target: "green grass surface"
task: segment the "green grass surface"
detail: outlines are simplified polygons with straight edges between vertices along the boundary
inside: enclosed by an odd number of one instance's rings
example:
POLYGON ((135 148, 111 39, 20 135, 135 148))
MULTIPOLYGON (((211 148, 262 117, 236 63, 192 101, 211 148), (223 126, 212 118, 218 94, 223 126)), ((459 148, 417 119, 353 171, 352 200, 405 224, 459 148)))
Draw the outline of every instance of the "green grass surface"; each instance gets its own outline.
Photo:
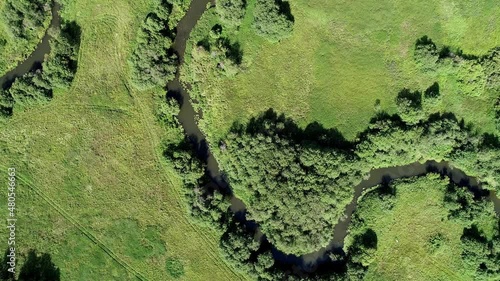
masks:
MULTIPOLYGON (((448 45, 454 50, 460 48, 467 54, 482 55, 500 44, 500 28, 498 18, 500 7, 492 0, 478 2, 433 0, 429 1, 366 1, 362 2, 314 0, 310 1, 296 0, 289 3, 295 19, 294 31, 291 37, 274 44, 256 35, 252 29, 252 13, 254 1, 248 1, 249 7, 242 25, 237 33, 231 27, 222 32, 234 41, 238 41, 242 46, 244 70, 235 77, 229 78, 207 75, 203 79, 202 95, 206 97, 206 102, 201 104, 204 113, 201 125, 213 142, 224 135, 233 122, 238 121, 244 123, 246 119, 269 108, 285 113, 305 125, 312 121, 318 121, 327 127, 337 127, 349 140, 365 128, 375 113, 375 101, 380 98, 382 111, 395 112, 395 96, 404 87, 414 90, 424 90, 436 81, 445 82, 432 75, 420 73, 413 59, 413 50, 416 39, 426 35, 433 39, 439 46, 448 45)), ((491 95, 477 98, 460 96, 454 91, 452 81, 441 85, 444 101, 439 110, 454 112, 458 117, 474 123, 486 132, 494 130, 491 95)), ((218 21, 213 13, 204 15, 203 23, 199 24, 187 49, 187 54, 196 42, 218 21)))
MULTIPOLYGON (((356 214, 363 219, 365 227, 373 229, 377 235, 377 248, 373 261, 369 267, 365 280, 473 280, 473 273, 466 271, 461 256, 462 248, 460 238, 463 232, 464 225, 457 220, 449 220, 448 215, 448 210, 443 206, 443 202, 448 180, 441 180, 436 174, 423 177, 396 181, 393 185, 397 191, 393 208, 384 208, 384 204, 376 196, 360 197, 356 214), (436 248, 431 248, 430 239, 438 235, 442 237, 440 246, 436 248)), ((483 217, 478 219, 479 225, 488 235, 492 235, 495 222, 492 204, 489 212, 485 212, 483 217)), ((355 234, 351 234, 347 241, 355 234)))
MULTIPOLYGON (((61 280, 135 280, 139 277, 146 280, 245 280, 243 276, 235 273, 222 260, 217 247, 219 233, 191 224, 181 191, 181 181, 163 159, 161 153, 162 142, 172 136, 156 123, 153 109, 162 90, 139 92, 128 86, 128 70, 127 61, 137 29, 151 7, 152 2, 92 0, 69 2, 62 14, 67 20, 75 20, 83 28, 78 71, 70 89, 55 93, 54 99, 48 104, 16 113, 11 119, 0 123, 0 185, 5 186, 7 182, 7 167, 15 167, 18 172, 17 202, 18 208, 17 237, 17 253, 21 256, 31 249, 50 254, 54 263, 61 269, 61 280)), ((0 192, 0 204, 5 207, 7 192, 0 192)), ((0 236, 7 237, 7 228, 1 228, 0 236)), ((5 218, 6 208, 0 212, 5 218)))

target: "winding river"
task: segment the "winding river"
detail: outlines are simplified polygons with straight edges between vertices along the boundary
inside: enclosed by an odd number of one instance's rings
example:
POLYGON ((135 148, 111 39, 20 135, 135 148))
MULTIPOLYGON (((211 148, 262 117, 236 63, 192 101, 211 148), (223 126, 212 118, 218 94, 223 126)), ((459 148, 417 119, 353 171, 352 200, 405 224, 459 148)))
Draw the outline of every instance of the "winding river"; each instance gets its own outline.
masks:
MULTIPOLYGON (((293 271, 311 272, 317 269, 319 265, 327 259, 327 252, 333 249, 342 249, 344 239, 348 233, 348 227, 359 197, 364 190, 382 183, 387 176, 393 179, 425 175, 430 170, 448 175, 452 181, 462 184, 467 181, 471 187, 478 187, 479 183, 475 178, 469 177, 459 170, 451 168, 447 162, 429 161, 425 163, 415 163, 405 166, 375 169, 370 172, 369 177, 356 186, 353 200, 346 208, 344 217, 340 219, 333 231, 334 236, 329 246, 312 253, 301 256, 287 255, 274 248, 273 253, 276 260, 283 264, 288 264, 293 271)), ((167 88, 170 93, 175 95, 181 100, 181 109, 178 118, 187 136, 193 143, 199 154, 206 160, 208 173, 220 188, 228 188, 228 184, 224 181, 217 162, 210 150, 203 132, 198 128, 197 121, 202 113, 194 111, 189 94, 183 86, 190 87, 180 83, 178 70, 175 79, 168 84, 167 88)), ((202 15, 210 1, 206 0, 193 0, 186 14, 177 26, 177 35, 174 41, 173 47, 180 59, 180 67, 184 61, 186 45, 190 32, 202 15)), ((244 211, 246 207, 244 203, 233 195, 231 199, 231 208, 235 213, 244 211)), ((489 199, 495 203, 495 210, 500 214, 500 201, 492 191, 489 199)), ((257 228, 257 233, 261 232, 257 228)))

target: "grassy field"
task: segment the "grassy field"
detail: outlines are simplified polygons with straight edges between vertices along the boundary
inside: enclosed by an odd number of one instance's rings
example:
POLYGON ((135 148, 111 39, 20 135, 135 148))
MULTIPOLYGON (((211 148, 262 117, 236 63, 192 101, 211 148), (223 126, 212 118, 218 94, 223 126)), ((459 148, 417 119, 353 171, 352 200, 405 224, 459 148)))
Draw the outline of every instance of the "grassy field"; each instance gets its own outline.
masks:
MULTIPOLYGON (((128 85, 128 71, 127 61, 138 26, 151 8, 152 1, 129 1, 88 0, 68 2, 62 14, 67 20, 75 20, 82 27, 82 40, 79 56, 79 67, 70 90, 55 93, 54 99, 47 104, 15 114, 11 119, 0 124, 0 185, 5 186, 7 182, 7 167, 16 167, 18 175, 17 200, 18 211, 17 234, 17 254, 21 256, 31 249, 50 254, 54 262, 61 270, 61 280, 225 280, 245 280, 244 276, 234 273, 222 260, 218 252, 219 233, 191 224, 181 193, 181 180, 161 157, 162 142, 172 136, 156 123, 153 109, 163 91, 138 92, 128 85)), ((5 207, 7 191, 0 193, 0 200, 5 207)), ((0 236, 7 237, 7 228, 1 228, 0 236)), ((6 216, 6 209, 0 212, 6 216)))
MULTIPOLYGON (((243 122, 250 117, 270 108, 283 112, 305 125, 312 121, 317 121, 327 127, 336 127, 349 139, 355 138, 356 134, 365 129, 369 120, 375 113, 375 101, 379 98, 382 111, 395 112, 395 98, 398 92, 404 88, 423 91, 435 81, 441 82, 443 101, 441 110, 451 111, 468 122, 473 122, 487 132, 495 129, 492 117, 493 99, 490 95, 477 98, 459 96, 453 89, 453 83, 432 75, 420 73, 413 59, 414 44, 418 38, 427 35, 440 47, 447 45, 453 50, 460 48, 467 54, 482 55, 500 44, 500 28, 498 18, 500 7, 492 0, 476 2, 435 0, 431 1, 403 1, 395 0, 354 2, 350 1, 300 0, 289 1, 295 22, 292 36, 277 43, 271 43, 256 35, 252 28, 252 9, 255 1, 250 0, 244 21, 238 32, 231 28, 224 29, 223 34, 232 40, 241 44, 243 56, 243 71, 231 78, 207 75, 203 78, 201 95, 206 96, 206 102, 200 105, 204 111, 201 126, 214 141, 223 136, 234 121, 243 122)), ((196 44, 217 21, 216 13, 204 15, 204 24, 199 24, 190 44, 196 44)))
MULTIPOLYGON (((397 181, 394 185, 396 192, 395 204, 392 209, 384 208, 382 202, 375 197, 361 198, 358 205, 357 213, 364 221, 365 227, 373 229, 377 235, 377 248, 373 261, 370 265, 365 280, 473 280, 471 273, 466 271, 461 258, 462 248, 460 238, 463 232, 464 226, 457 221, 448 219, 448 210, 442 206, 448 180, 442 180, 436 175, 430 175, 416 179, 397 181), (430 242, 433 237, 442 237, 440 246, 433 249, 430 242)), ((491 236, 495 224, 493 206, 491 206, 491 212, 485 214, 483 219, 479 219, 481 228, 491 236)))

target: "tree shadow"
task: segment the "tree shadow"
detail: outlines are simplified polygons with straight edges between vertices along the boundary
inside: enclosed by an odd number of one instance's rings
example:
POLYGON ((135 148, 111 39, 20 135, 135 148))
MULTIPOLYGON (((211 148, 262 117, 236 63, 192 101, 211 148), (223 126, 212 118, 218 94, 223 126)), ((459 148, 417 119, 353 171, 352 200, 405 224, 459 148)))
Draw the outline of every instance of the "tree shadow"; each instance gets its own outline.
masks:
POLYGON ((29 250, 27 258, 21 269, 19 276, 18 281, 43 281, 47 280, 56 281, 60 280, 60 269, 53 263, 50 255, 46 253, 42 253, 39 257, 35 250, 29 250))
POLYGON ((432 40, 431 38, 430 38, 426 35, 425 35, 420 38, 416 40, 415 46, 430 45, 434 47, 435 48, 437 48, 435 44, 432 40))
POLYGON ((294 22, 294 17, 291 11, 290 5, 288 1, 276 0, 275 0, 275 4, 278 6, 279 10, 279 14, 287 16, 286 17, 288 21, 294 22))
POLYGON ((242 62, 243 56, 243 51, 239 42, 230 43, 232 42, 227 38, 219 38, 218 42, 225 50, 226 48, 226 52, 225 54, 228 59, 232 61, 239 66, 242 62))
POLYGON ((422 107, 422 95, 420 91, 416 91, 412 92, 412 91, 406 88, 405 88, 399 92, 397 96, 396 101, 398 103, 400 103, 404 101, 409 101, 408 106, 415 109, 421 109, 422 107))

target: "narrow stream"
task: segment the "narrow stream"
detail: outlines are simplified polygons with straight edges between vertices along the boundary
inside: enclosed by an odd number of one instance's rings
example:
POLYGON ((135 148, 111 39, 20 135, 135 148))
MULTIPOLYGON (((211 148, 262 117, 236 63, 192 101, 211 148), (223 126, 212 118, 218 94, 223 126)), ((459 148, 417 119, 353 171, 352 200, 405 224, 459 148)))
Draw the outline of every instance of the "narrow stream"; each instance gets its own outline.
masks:
MULTIPOLYGON (((397 167, 375 169, 370 172, 369 177, 356 186, 353 200, 346 208, 344 216, 333 229, 334 236, 329 246, 312 253, 301 256, 287 255, 274 248, 274 258, 283 264, 287 264, 296 270, 310 272, 327 259, 327 252, 333 249, 342 249, 344 239, 348 233, 348 228, 352 214, 356 208, 357 200, 364 190, 382 183, 387 178, 395 179, 423 175, 430 170, 447 174, 454 182, 464 184, 465 181, 470 186, 479 186, 475 178, 469 177, 459 170, 451 168, 446 162, 429 161, 423 164, 418 163, 397 167)), ((200 113, 194 110, 188 93, 179 80, 179 72, 178 70, 175 79, 167 85, 168 93, 175 95, 181 100, 181 108, 178 118, 187 136, 193 143, 200 156, 206 160, 208 173, 220 188, 229 188, 221 175, 218 164, 210 150, 203 132, 199 128, 197 123, 200 113)), ((183 62, 187 42, 191 31, 201 17, 210 0, 193 0, 186 14, 179 23, 177 27, 177 34, 173 44, 174 51, 178 54, 180 60, 179 69, 183 62)), ((244 203, 233 195, 231 199, 231 208, 235 213, 244 211, 246 207, 244 203)), ((495 208, 500 214, 500 201, 492 191, 490 198, 495 204, 495 208)), ((256 236, 260 236, 261 231, 257 229, 256 236)), ((255 224, 256 223, 247 221, 247 223, 255 224)))
POLYGON ((56 28, 60 26, 60 18, 59 14, 60 6, 57 2, 53 1, 51 11, 52 18, 48 29, 40 42, 36 47, 34 51, 30 54, 28 58, 19 64, 12 70, 8 72, 0 78, 0 86, 3 90, 9 88, 17 77, 20 77, 26 73, 34 70, 41 69, 45 57, 50 51, 50 46, 49 41, 50 37, 48 30, 51 28, 56 28))

